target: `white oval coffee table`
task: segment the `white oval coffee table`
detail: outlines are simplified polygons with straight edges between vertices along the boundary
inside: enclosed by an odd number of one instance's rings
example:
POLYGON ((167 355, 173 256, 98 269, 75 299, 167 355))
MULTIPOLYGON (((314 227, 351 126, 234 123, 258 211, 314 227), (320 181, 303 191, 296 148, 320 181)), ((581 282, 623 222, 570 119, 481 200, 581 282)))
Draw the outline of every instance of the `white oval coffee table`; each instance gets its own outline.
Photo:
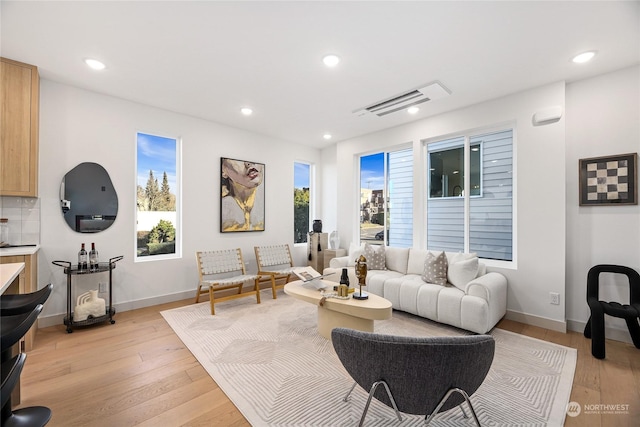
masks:
MULTIPOLYGON (((284 292, 293 297, 317 306, 318 318, 318 332, 324 337, 330 340, 332 328, 343 327, 370 332, 374 332, 374 320, 384 320, 392 318, 392 306, 391 302, 377 295, 369 294, 369 298, 365 300, 327 298, 321 307, 319 304, 323 294, 310 283, 304 283, 300 280, 288 283, 284 287, 284 292)), ((327 287, 327 291, 331 291, 336 283, 324 280, 322 281, 327 287)))

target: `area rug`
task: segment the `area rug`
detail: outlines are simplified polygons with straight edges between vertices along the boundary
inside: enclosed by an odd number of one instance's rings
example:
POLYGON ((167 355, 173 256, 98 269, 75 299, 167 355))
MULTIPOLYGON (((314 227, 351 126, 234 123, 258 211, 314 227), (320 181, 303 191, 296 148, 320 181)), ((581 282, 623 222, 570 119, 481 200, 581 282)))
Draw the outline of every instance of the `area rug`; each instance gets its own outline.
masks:
MULTIPOLYGON (((341 400, 353 383, 337 357, 330 342, 319 335, 316 328, 317 307, 280 293, 277 299, 263 298, 259 305, 247 298, 216 304, 216 316, 211 316, 208 302, 161 312, 165 319, 218 385, 253 426, 355 426, 359 421, 368 393, 357 386, 348 402, 341 400)), ((483 384, 471 398, 482 426, 561 426, 564 421, 575 369, 576 350, 494 328, 491 333, 496 341, 496 352, 492 367, 483 384)), ((461 330, 395 310, 392 319, 375 323, 376 332, 410 336, 436 336, 470 334, 461 330)), ((367 415, 365 426, 424 426, 424 417, 403 414, 403 421, 398 421, 392 409, 374 399, 367 415)), ((458 408, 436 415, 430 426, 460 426, 473 425, 472 419, 465 419, 458 408)))

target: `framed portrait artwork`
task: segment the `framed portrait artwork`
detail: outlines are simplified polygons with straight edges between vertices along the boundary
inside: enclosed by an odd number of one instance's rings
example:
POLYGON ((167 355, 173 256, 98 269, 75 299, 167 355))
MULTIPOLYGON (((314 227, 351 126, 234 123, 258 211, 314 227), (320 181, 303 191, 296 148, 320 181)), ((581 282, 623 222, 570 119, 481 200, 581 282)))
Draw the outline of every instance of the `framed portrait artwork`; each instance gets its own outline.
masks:
POLYGON ((257 162, 221 157, 221 182, 220 225, 222 233, 234 232, 265 231, 265 165, 257 162))
POLYGON ((583 159, 579 159, 579 182, 580 206, 617 204, 622 205, 637 205, 637 153, 627 154, 583 159))

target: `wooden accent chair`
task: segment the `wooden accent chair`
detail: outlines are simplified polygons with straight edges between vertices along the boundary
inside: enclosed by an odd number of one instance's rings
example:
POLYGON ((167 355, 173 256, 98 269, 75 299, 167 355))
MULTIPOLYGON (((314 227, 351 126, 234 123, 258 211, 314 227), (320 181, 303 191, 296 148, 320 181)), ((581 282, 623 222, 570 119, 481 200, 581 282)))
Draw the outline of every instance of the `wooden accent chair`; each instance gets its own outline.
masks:
POLYGON ((276 287, 282 287, 294 277, 293 270, 294 269, 290 249, 288 244, 264 246, 255 246, 254 249, 258 266, 258 274, 270 280, 272 289, 273 299, 276 299, 276 287), (280 281, 281 279, 282 283, 276 286, 276 281, 280 281))
POLYGON ((196 252, 196 257, 198 266, 199 280, 195 303, 199 302, 200 295, 209 293, 211 309, 211 315, 215 314, 214 303, 255 294, 258 305, 260 302, 259 275, 247 275, 240 247, 233 249, 212 251, 204 251, 196 252), (214 296, 214 292, 232 289, 237 289, 237 293, 223 296, 216 299, 214 296), (250 281, 254 282, 253 291, 243 292, 243 285, 250 281))

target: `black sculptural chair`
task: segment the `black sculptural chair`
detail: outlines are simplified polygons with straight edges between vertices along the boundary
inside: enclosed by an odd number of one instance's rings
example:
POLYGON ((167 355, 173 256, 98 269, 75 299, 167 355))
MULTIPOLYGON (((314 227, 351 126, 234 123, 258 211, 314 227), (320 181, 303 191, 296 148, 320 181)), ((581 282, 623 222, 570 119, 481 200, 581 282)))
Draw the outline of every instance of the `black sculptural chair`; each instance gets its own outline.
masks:
POLYGON ((0 316, 4 316, 20 314, 31 311, 39 304, 44 304, 51 294, 53 285, 49 284, 38 291, 32 293, 22 294, 15 294, 3 295, 0 299, 0 316))
POLYGON ((386 335, 335 327, 332 331, 332 343, 341 362, 355 382, 345 397, 345 402, 357 384, 370 393, 359 424, 363 425, 372 397, 393 408, 398 419, 402 421, 401 413, 424 415, 427 425, 436 414, 459 406, 466 417, 462 404, 466 401, 477 426, 481 425, 469 398, 481 385, 489 371, 494 357, 495 345, 493 337, 489 335, 454 336, 448 337, 410 337, 386 335))
POLYGON ((634 270, 628 267, 615 265, 602 264, 592 267, 589 271, 587 277, 587 302, 591 313, 584 330, 584 337, 592 339, 592 355, 599 359, 605 359, 605 327, 604 314, 625 319, 630 334, 635 347, 640 349, 640 275, 634 270), (599 278, 601 273, 616 273, 626 275, 629 281, 630 299, 630 304, 621 304, 617 302, 607 302, 599 300, 599 278))

